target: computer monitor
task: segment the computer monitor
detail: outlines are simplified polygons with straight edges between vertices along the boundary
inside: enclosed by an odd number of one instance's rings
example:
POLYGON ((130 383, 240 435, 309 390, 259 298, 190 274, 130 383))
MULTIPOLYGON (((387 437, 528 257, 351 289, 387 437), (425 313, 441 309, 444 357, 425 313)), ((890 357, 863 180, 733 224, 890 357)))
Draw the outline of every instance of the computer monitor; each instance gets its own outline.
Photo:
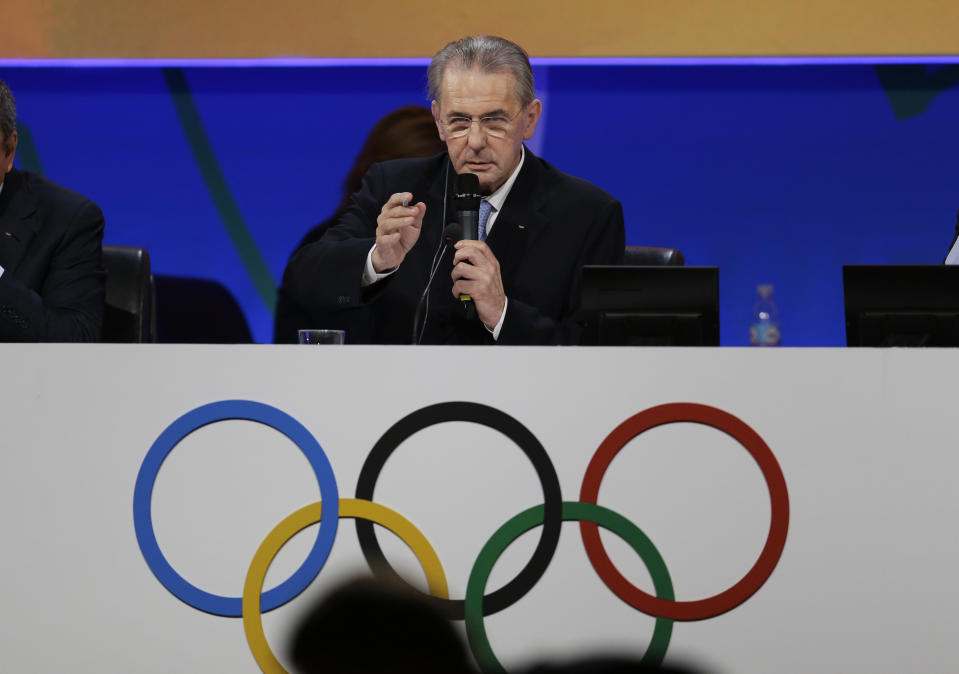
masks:
POLYGON ((679 346, 719 346, 718 267, 674 266, 585 266, 583 270, 582 307, 585 322, 583 344, 592 345, 679 346))
POLYGON ((959 346, 959 266, 938 265, 844 265, 843 278, 847 346, 893 346, 920 347, 959 346))

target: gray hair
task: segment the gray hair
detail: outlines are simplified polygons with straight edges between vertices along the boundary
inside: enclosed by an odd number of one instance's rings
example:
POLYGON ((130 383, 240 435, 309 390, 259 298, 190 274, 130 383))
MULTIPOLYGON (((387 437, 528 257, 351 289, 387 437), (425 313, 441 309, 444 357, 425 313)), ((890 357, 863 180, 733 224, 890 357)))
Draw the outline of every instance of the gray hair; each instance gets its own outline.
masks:
POLYGON ((0 142, 7 144, 16 128, 16 107, 14 98, 12 92, 2 79, 0 79, 0 142))
POLYGON ((485 73, 498 73, 506 71, 513 75, 516 85, 516 98, 524 108, 534 100, 534 79, 528 55, 522 47, 501 37, 484 35, 466 37, 448 44, 434 56, 427 71, 428 85, 428 97, 439 102, 443 76, 448 67, 460 68, 468 70, 476 68, 485 73))

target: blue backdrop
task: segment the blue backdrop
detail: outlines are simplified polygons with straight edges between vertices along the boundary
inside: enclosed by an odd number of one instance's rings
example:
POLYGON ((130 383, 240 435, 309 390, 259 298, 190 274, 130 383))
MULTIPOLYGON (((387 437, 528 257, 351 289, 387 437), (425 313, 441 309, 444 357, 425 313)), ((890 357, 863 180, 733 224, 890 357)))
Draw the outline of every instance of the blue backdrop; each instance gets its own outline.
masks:
MULTIPOLYGON (((831 346, 845 344, 840 267, 846 263, 939 263, 946 253, 959 205, 956 159, 959 155, 959 64, 911 65, 749 63, 684 65, 602 61, 593 64, 542 62, 534 67, 546 112, 530 148, 560 168, 594 182, 624 202, 628 244, 680 247, 688 263, 720 266, 721 344, 744 345, 757 283, 773 283, 782 316, 784 345, 831 346)), ((147 247, 156 273, 216 279, 238 298, 257 341, 271 342, 274 293, 291 250, 305 231, 331 213, 339 201, 342 181, 369 129, 385 113, 404 104, 426 104, 424 64, 231 65, 198 63, 178 67, 97 65, 0 65, 0 74, 17 96, 22 141, 17 162, 94 199, 108 220, 105 242, 147 247)))

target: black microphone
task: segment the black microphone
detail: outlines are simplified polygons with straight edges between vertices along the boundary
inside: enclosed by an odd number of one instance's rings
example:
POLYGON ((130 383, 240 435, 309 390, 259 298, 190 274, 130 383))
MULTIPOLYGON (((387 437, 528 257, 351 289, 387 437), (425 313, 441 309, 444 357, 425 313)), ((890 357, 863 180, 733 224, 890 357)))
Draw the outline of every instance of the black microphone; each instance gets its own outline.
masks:
POLYGON ((412 344, 420 344, 425 329, 426 319, 423 315, 424 308, 428 303, 428 293, 436 272, 449 246, 462 238, 462 229, 460 223, 454 221, 447 224, 442 233, 442 246, 430 271, 427 284, 422 293, 414 314, 412 344))
MULTIPOLYGON (((461 228, 461 239, 469 239, 474 240, 478 238, 479 212, 481 198, 479 180, 475 174, 465 173, 456 175, 453 205, 457 220, 461 228)), ((461 294, 459 298, 463 304, 468 318, 472 319, 476 317, 475 305, 469 295, 461 294)))
POLYGON ((474 240, 478 238, 479 209, 482 196, 480 193, 479 180, 475 174, 469 173, 456 175, 455 190, 453 204, 456 215, 456 219, 462 227, 462 239, 470 239, 474 240))
POLYGON ((460 223, 455 221, 452 221, 447 224, 442 233, 442 241, 447 245, 454 243, 459 240, 465 238, 462 234, 462 227, 460 223))

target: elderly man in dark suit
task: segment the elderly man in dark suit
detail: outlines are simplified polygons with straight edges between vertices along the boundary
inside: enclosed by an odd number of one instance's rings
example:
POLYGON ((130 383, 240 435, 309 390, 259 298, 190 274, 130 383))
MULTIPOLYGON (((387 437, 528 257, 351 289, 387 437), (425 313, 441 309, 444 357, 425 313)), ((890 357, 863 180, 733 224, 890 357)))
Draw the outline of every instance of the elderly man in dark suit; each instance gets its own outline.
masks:
POLYGON ((383 343, 572 344, 579 343, 580 268, 587 264, 617 264, 624 253, 624 230, 621 204, 599 188, 561 172, 526 149, 523 142, 533 136, 543 105, 534 96, 532 69, 525 51, 510 41, 491 36, 472 36, 449 44, 433 58, 428 73, 432 111, 447 152, 430 159, 397 160, 373 166, 340 221, 321 240, 300 250, 287 267, 283 285, 301 304, 323 310, 367 304, 373 312, 375 341, 383 343), (439 260, 436 275, 414 329, 414 318, 436 257, 440 254, 444 226, 454 219, 451 192, 457 174, 476 174, 482 195, 480 239, 457 241, 452 255, 439 260), (475 318, 464 307, 460 295, 473 298, 475 318))
POLYGON ((7 85, 0 79, 0 341, 96 341, 100 339, 104 308, 104 273, 101 260, 101 244, 104 220, 99 208, 89 200, 35 174, 12 168, 17 146, 16 113, 14 99, 7 85))

